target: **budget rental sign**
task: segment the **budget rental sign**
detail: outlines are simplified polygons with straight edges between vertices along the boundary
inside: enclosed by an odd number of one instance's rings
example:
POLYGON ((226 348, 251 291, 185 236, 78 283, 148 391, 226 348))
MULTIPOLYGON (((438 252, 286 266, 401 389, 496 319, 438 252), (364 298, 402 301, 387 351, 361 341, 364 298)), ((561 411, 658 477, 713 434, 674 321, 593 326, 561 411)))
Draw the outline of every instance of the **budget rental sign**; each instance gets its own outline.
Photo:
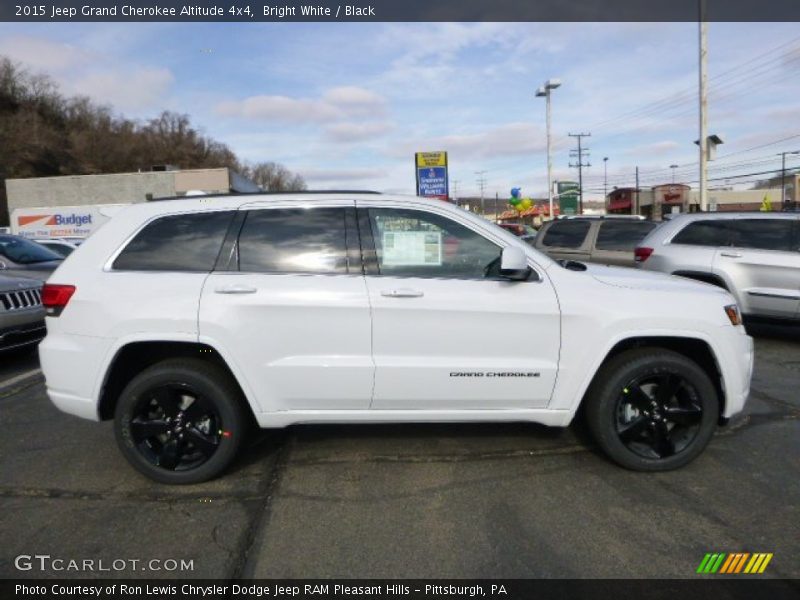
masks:
POLYGON ((423 197, 438 198, 444 200, 449 199, 448 171, 447 152, 439 151, 441 152, 421 152, 415 153, 415 166, 417 195, 423 197))

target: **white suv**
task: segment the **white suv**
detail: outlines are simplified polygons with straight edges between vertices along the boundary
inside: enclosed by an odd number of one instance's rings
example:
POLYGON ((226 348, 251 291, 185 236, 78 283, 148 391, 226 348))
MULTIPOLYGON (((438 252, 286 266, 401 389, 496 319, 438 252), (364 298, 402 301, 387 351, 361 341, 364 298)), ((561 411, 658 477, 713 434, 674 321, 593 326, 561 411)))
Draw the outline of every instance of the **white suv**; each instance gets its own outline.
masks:
POLYGON ((745 334, 734 299, 723 289, 661 274, 551 260, 500 227, 445 202, 365 193, 302 194, 189 198, 136 204, 122 211, 84 243, 53 274, 44 289, 48 334, 39 351, 50 398, 63 411, 93 420, 114 419, 119 446, 132 465, 147 476, 165 483, 194 483, 216 476, 230 463, 241 446, 249 421, 268 429, 296 423, 520 421, 567 427, 581 405, 599 445, 619 464, 637 470, 667 470, 687 464, 705 448, 717 424, 742 410, 748 394, 753 360, 752 339, 745 334))

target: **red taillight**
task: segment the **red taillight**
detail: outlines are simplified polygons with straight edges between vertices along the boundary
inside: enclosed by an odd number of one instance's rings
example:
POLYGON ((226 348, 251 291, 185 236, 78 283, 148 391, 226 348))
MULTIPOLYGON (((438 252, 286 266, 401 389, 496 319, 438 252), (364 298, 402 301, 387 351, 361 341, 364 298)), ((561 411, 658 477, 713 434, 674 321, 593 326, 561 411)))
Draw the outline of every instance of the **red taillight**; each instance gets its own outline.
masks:
POLYGON ((634 252, 635 258, 635 262, 639 263, 643 263, 650 257, 654 250, 653 248, 645 247, 636 247, 634 252))
POLYGON ((59 316, 66 306, 76 290, 76 287, 71 285, 51 284, 45 283, 42 289, 42 302, 46 310, 47 316, 59 316))

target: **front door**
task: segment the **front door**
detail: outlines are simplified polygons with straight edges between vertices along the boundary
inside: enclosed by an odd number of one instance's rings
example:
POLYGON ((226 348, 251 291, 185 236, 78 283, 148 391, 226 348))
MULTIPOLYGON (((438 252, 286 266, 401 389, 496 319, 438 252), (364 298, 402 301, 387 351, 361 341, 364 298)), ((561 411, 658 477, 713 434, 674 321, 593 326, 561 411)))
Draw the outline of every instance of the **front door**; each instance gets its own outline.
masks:
POLYGON ((543 271, 535 272, 529 281, 513 282, 499 278, 497 269, 504 240, 479 232, 469 220, 456 221, 449 212, 426 208, 391 207, 368 204, 359 210, 359 224, 367 265, 367 285, 373 318, 373 354, 376 370, 372 409, 409 409, 432 410, 463 409, 502 409, 545 407, 550 399, 557 371, 560 339, 560 316, 555 292, 543 271))

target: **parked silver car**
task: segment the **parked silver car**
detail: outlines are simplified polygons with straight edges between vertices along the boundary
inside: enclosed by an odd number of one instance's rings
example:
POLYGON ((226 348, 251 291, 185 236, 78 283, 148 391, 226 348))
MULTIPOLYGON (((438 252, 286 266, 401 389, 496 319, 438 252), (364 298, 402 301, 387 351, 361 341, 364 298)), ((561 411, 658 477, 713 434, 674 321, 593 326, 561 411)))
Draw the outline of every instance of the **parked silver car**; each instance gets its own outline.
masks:
POLYGON ((643 240, 635 252, 638 267, 691 278, 724 287, 736 297, 741 310, 745 316, 775 319, 800 319, 800 213, 752 213, 709 213, 681 214, 662 224, 643 240))
POLYGON ((23 350, 35 346, 45 335, 45 310, 42 304, 41 289, 43 284, 39 281, 17 277, 8 277, 0 276, 0 352, 15 350, 23 350))
POLYGON ((638 217, 604 216, 570 216, 548 222, 541 228, 532 245, 557 260, 568 260, 634 267, 634 248, 657 224, 638 217))
POLYGON ((0 272, 4 275, 19 277, 26 277, 43 281, 60 265, 65 257, 35 242, 20 236, 7 234, 0 234, 0 272))

